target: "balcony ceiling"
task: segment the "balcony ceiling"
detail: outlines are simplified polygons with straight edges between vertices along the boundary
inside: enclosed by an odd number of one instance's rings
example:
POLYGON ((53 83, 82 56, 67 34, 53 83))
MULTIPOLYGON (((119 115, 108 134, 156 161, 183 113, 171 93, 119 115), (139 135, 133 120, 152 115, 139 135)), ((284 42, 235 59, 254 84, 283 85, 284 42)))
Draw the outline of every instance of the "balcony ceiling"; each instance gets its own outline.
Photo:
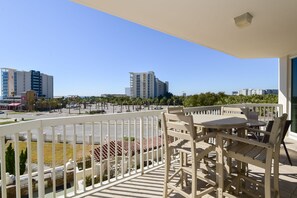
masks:
POLYGON ((244 1, 240 0, 189 0, 185 1, 181 0, 73 0, 73 1, 101 11, 148 27, 204 46, 218 50, 237 57, 246 58, 281 57, 287 55, 297 55, 297 0, 248 0, 244 1), (234 17, 238 16, 247 12, 251 13, 253 16, 252 24, 243 28, 238 28, 234 22, 234 17))

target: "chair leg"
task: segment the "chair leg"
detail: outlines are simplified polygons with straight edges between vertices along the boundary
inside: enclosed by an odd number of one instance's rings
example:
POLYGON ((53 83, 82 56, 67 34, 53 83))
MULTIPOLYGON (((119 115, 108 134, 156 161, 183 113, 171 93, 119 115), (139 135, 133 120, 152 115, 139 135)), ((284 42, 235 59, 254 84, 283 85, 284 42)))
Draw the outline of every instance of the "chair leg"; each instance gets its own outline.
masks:
POLYGON ((166 158, 165 161, 165 170, 164 181, 163 194, 163 198, 167 198, 168 188, 167 186, 169 177, 170 165, 170 156, 167 155, 169 154, 165 153, 166 158))
MULTIPOLYGON (((267 156, 265 168, 264 178, 264 182, 265 198, 271 198, 271 180, 272 162, 272 149, 271 151, 267 151, 267 156)), ((275 170, 274 175, 274 179, 276 179, 276 177, 275 176, 278 175, 278 165, 279 161, 277 157, 276 157, 273 162, 274 162, 274 172, 275 170)), ((274 180, 274 185, 276 185, 276 180, 274 180)), ((276 190, 275 188, 274 190, 276 190)))
POLYGON ((280 197, 279 192, 279 155, 276 155, 276 156, 274 160, 274 164, 273 168, 274 168, 273 172, 274 184, 274 197, 278 198, 280 197))
MULTIPOLYGON (((183 170, 182 168, 180 175, 181 185, 181 190, 184 186, 185 178, 185 175, 183 170)), ((179 157, 180 155, 180 167, 183 167, 185 162, 184 163, 185 154, 181 152, 180 151, 179 157)))
POLYGON ((265 174, 265 198, 271 198, 271 189, 270 185, 271 187, 270 180, 270 171, 267 171, 266 169, 265 174))
MULTIPOLYGON (((191 198, 196 198, 197 188, 197 176, 196 163, 193 163, 192 166, 192 186, 191 193, 192 191, 191 195, 191 198)), ((192 159, 195 160, 194 156, 192 159)))
POLYGON ((284 147, 286 154, 288 160, 291 166, 292 166, 292 162, 289 155, 285 142, 283 141, 282 143, 284 147))

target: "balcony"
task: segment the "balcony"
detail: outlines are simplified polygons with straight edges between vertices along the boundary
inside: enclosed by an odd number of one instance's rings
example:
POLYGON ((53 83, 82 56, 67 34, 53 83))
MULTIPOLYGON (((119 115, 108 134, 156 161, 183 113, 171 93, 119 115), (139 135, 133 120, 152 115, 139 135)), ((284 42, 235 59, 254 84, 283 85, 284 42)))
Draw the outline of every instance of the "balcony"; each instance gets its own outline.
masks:
MULTIPOLYGON (((0 127, 1 167, 1 197, 20 197, 24 196, 33 197, 86 197, 161 197, 163 185, 163 141, 159 123, 159 118, 161 111, 144 111, 139 112, 86 116, 60 117, 28 121, 17 124, 4 125, 0 127), (19 156, 25 146, 28 150, 28 156, 26 170, 22 177, 19 166, 20 162, 19 157, 15 157, 14 164, 6 164, 5 151, 8 143, 12 143, 14 150, 14 156, 19 156), (15 177, 6 173, 10 165, 15 167, 15 177), (50 162, 48 160, 50 154, 50 162)), ((289 166, 282 149, 280 168, 281 194, 284 198, 290 195, 297 196, 296 182, 297 162, 297 142, 287 138, 287 146, 292 149, 290 153, 294 166, 289 166)), ((241 104, 236 106, 245 107, 257 112, 260 120, 267 121, 282 113, 282 106, 275 104, 241 104)), ((187 114, 220 114, 221 106, 213 106, 209 107, 198 107, 185 109, 187 114)), ((251 166, 254 176, 263 174, 251 166)))

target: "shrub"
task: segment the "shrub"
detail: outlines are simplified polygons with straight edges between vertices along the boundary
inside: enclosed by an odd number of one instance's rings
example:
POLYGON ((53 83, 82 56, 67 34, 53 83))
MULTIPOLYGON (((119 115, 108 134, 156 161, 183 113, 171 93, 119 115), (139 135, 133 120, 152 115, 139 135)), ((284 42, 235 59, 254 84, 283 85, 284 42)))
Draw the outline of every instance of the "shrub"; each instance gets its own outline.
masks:
POLYGON ((106 113, 105 110, 94 110, 89 112, 91 113, 89 114, 102 114, 106 113))
MULTIPOLYGON (((91 156, 86 156, 85 159, 85 164, 86 168, 90 168, 92 164, 91 160, 91 156)), ((77 160, 77 166, 79 170, 82 170, 83 168, 83 158, 81 158, 77 160)))
MULTIPOLYGON (((5 157, 6 161, 6 171, 10 173, 11 174, 15 175, 15 154, 14 150, 12 146, 12 144, 11 142, 7 148, 5 157)), ((27 147, 25 151, 22 150, 19 157, 20 158, 19 162, 20 168, 20 175, 24 174, 25 170, 26 170, 27 152, 27 147)))
MULTIPOLYGON (((124 141, 129 141, 129 137, 125 136, 123 137, 124 141)), ((135 141, 135 137, 130 137, 130 141, 133 141, 131 142, 135 141)))
MULTIPOLYGON (((85 180, 86 184, 87 187, 92 185, 92 176, 86 176, 85 180)), ((96 184, 100 182, 100 177, 96 176, 94 178, 94 184, 96 184)), ((104 178, 103 179, 104 181, 104 178)))

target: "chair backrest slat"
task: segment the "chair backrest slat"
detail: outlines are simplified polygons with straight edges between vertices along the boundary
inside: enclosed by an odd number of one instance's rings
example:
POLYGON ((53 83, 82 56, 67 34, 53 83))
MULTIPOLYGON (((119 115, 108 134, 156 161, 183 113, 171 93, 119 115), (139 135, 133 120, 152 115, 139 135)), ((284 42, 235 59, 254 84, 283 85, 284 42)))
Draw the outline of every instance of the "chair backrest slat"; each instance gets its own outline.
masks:
POLYGON ((184 112, 184 108, 182 107, 168 107, 167 109, 167 113, 174 114, 184 114, 182 115, 186 114, 184 112))
POLYGON ((163 115, 162 120, 163 118, 162 124, 162 128, 165 135, 165 136, 169 136, 188 140, 192 140, 196 139, 196 133, 194 132, 193 117, 190 115, 174 114, 166 113, 161 114, 163 115))
MULTIPOLYGON (((291 120, 286 120, 282 135, 282 141, 283 141, 285 137, 292 122, 291 120)), ((274 123, 274 121, 272 120, 270 121, 269 121, 266 127, 266 131, 269 132, 273 131, 272 130, 272 127, 274 123)), ((266 135, 263 137, 263 141, 261 142, 267 143, 269 140, 270 135, 269 137, 269 135, 266 135)))
POLYGON ((247 118, 248 109, 236 107, 224 107, 224 105, 221 109, 221 115, 229 115, 237 117, 246 118, 247 118))
POLYGON ((286 121, 287 117, 287 114, 284 114, 280 117, 275 118, 275 119, 272 126, 271 133, 269 139, 269 143, 275 146, 279 147, 282 140, 282 137, 285 126, 286 121))

